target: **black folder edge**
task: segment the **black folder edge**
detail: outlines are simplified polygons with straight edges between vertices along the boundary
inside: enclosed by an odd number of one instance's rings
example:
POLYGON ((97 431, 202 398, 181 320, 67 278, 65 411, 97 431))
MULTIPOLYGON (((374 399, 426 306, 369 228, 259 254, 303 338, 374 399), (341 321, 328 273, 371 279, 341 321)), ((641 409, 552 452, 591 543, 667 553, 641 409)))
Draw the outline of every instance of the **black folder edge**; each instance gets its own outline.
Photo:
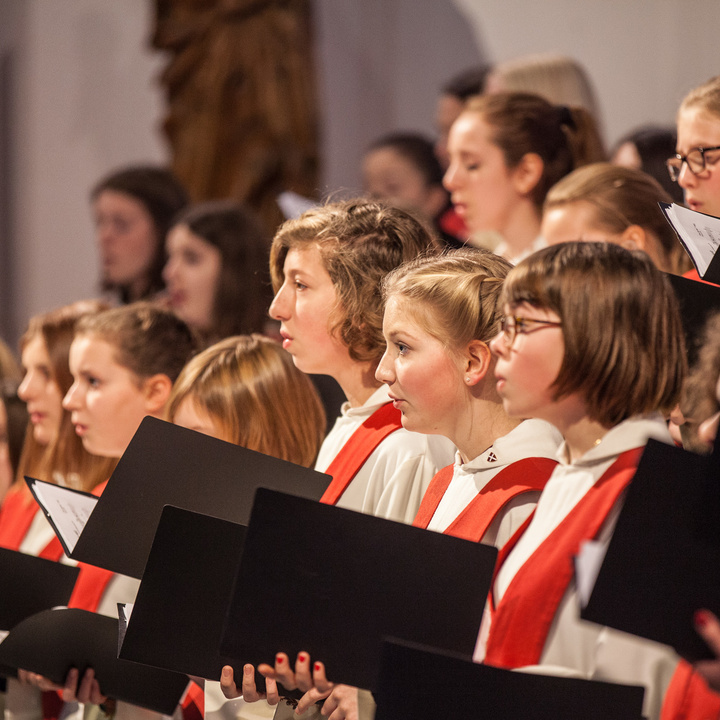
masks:
MULTIPOLYGON (((664 644, 673 644, 661 634, 671 631, 670 621, 673 632, 684 637, 686 647, 674 647, 677 652, 691 662, 703 659, 714 659, 715 655, 695 630, 692 620, 693 611, 701 608, 688 608, 687 617, 674 616, 666 625, 662 625, 661 632, 642 630, 614 617, 620 608, 628 609, 633 601, 625 595, 624 584, 612 579, 613 569, 620 557, 628 558, 620 544, 625 533, 624 525, 632 512, 638 512, 633 506, 640 501, 634 498, 631 505, 627 500, 637 493, 637 486, 631 482, 626 499, 620 514, 587 606, 580 609, 580 617, 588 621, 608 626, 664 644), (609 600, 616 597, 615 603, 609 600)), ((718 476, 718 459, 715 455, 701 456, 683 449, 650 439, 639 465, 637 474, 650 474, 651 464, 654 460, 653 455, 657 453, 668 453, 684 459, 684 465, 692 463, 692 472, 699 474, 704 470, 718 476)), ((646 571, 654 566, 652 561, 634 562, 635 577, 645 577, 646 571)), ((709 600, 702 606, 720 614, 720 604, 709 600)), ((652 617, 652 608, 643 608, 645 617, 652 617)), ((688 482, 687 471, 681 481, 688 482)), ((713 483, 709 482, 706 489, 712 489, 713 483)), ((716 438, 715 449, 719 445, 716 438)), ((689 502, 691 496, 685 495, 689 502)))
MULTIPOLYGON (((642 708, 645 688, 600 681, 507 670, 473 662, 459 655, 423 645, 388 637, 383 643, 376 691, 374 697, 377 704, 375 720, 434 720, 450 710, 443 706, 447 697, 467 697, 467 706, 464 714, 451 717, 488 718, 488 710, 482 706, 484 698, 489 698, 508 687, 516 698, 527 698, 528 707, 535 711, 539 708, 543 718, 549 713, 542 714, 542 707, 550 699, 555 705, 563 697, 576 698, 584 694, 596 712, 600 710, 594 706, 599 699, 607 699, 615 711, 621 706, 623 713, 619 716, 613 714, 606 717, 642 720, 642 708), (539 694, 538 688, 548 692, 547 698, 539 694)), ((552 714, 553 720, 578 720, 577 707, 568 708, 568 715, 552 714)), ((514 720, 528 717, 524 715, 512 715, 514 720)), ((498 720, 509 720, 509 715, 498 720)))
MULTIPOLYGON (((343 513, 347 516, 356 516, 360 520, 376 523, 389 523, 408 533, 428 533, 444 540, 441 542, 466 543, 493 555, 493 559, 489 566, 489 571, 486 579, 476 575, 475 589, 482 588, 485 581, 485 592, 477 590, 477 597, 482 599, 483 607, 491 582, 492 572, 497 556, 497 548, 479 543, 472 543, 466 540, 414 527, 342 508, 314 503, 322 512, 343 513)), ((243 653, 237 646, 243 642, 235 627, 238 608, 238 594, 243 592, 240 584, 242 568, 239 566, 232 598, 221 643, 221 652, 241 660, 243 653)), ((260 487, 256 493, 256 499, 245 540, 245 546, 240 565, 244 563, 255 541, 253 537, 253 523, 258 505, 272 506, 278 497, 283 497, 284 493, 260 487)), ((459 654, 467 659, 471 659, 472 649, 470 645, 474 646, 482 617, 482 609, 477 619, 477 624, 469 641, 469 650, 467 655, 459 654)), ((284 649, 292 657, 293 651, 286 646, 276 647, 273 653, 284 649)), ((318 660, 324 659, 314 654, 311 647, 300 647, 295 650, 306 649, 318 660)), ((295 496, 291 499, 296 503, 311 502, 295 496)), ((303 511, 298 508, 295 517, 304 517, 303 511)), ((375 674, 369 669, 367 673, 369 678, 375 674)), ((253 658, 248 658, 245 662, 252 662, 253 658)), ((265 663, 272 659, 268 656, 265 663)))
MULTIPOLYGON (((702 279, 708 282, 720 285, 720 252, 715 252, 712 259, 709 264, 705 274, 701 274, 695 263, 692 251, 682 237, 670 216, 669 211, 673 205, 665 202, 657 202, 667 221, 669 223, 702 279)), ((713 218, 717 222, 717 217, 696 211, 692 211, 700 215, 713 218)))
POLYGON ((3 592, 0 601, 0 608, 12 605, 16 611, 15 618, 0 618, 0 630, 7 631, 32 614, 54 607, 67 605, 79 573, 79 568, 6 548, 0 548, 0 566, 3 570, 2 581, 5 588, 9 587, 16 589, 3 592), (32 580, 32 588, 26 583, 28 579, 32 580), (28 593, 35 597, 28 597, 28 593), (42 599, 38 597, 41 593, 42 599))
MULTIPOLYGON (((81 534, 74 550, 74 559, 115 572, 137 578, 141 578, 151 543, 150 537, 146 547, 136 554, 143 555, 142 559, 136 558, 131 567, 123 560, 121 568, 113 559, 108 559, 104 556, 112 544, 107 539, 108 528, 107 515, 113 503, 122 502, 122 498, 117 497, 118 490, 117 477, 125 471, 122 457, 109 480, 107 487, 81 534)), ((284 465, 296 468, 298 473, 317 480, 311 492, 301 487, 286 488, 288 493, 303 497, 319 499, 332 479, 329 475, 220 440, 189 429, 183 428, 147 415, 142 421, 126 452, 132 448, 137 438, 154 433, 167 432, 181 436, 188 433, 197 436, 197 440, 211 447, 218 443, 232 447, 239 456, 248 454, 266 459, 275 466, 284 465)), ((207 514, 215 514, 206 509, 190 507, 183 503, 184 509, 192 510, 207 514)), ((238 523, 237 519, 227 517, 227 501, 222 506, 226 512, 217 516, 238 523)), ((176 498, 171 502, 157 505, 157 520, 164 505, 176 503, 176 498)), ((153 517, 152 530, 153 537, 157 526, 157 522, 153 517)), ((212 488, 212 480, 210 476, 204 488, 212 488)), ((273 474, 271 484, 277 486, 276 476, 273 474)), ((112 552, 117 553, 118 548, 113 545, 112 552)), ((254 490, 263 483, 256 482, 254 490)), ((154 501, 151 506, 156 509, 154 501)), ((250 506, 247 513, 249 517, 250 506)))
POLYGON ((0 663, 15 668, 19 667, 43 675, 56 684, 63 685, 69 670, 75 665, 82 675, 87 668, 95 666, 101 691, 116 699, 171 716, 185 692, 189 679, 186 675, 128 662, 116 657, 117 619, 78 609, 63 608, 42 611, 28 618, 12 629, 0 646, 0 663), (70 634, 82 646, 78 652, 82 662, 69 651, 62 652, 57 643, 70 634), (107 648, 97 649, 101 640, 99 628, 108 627, 111 622, 115 624, 112 636, 113 647, 108 653, 107 648), (28 646, 36 648, 39 652, 30 656, 26 653, 28 646), (93 644, 102 657, 92 657, 93 644), (103 674, 109 665, 115 672, 103 674))
MULTIPOLYGON (((52 515, 47 509, 37 493, 35 488, 36 484, 53 485, 52 483, 27 476, 23 477, 36 502, 43 512, 46 518, 52 527, 56 535, 62 546, 66 556, 70 558, 75 559, 56 523, 52 515)), ((87 492, 72 488, 64 487, 62 489, 68 492, 93 498, 99 502, 99 497, 87 492)))

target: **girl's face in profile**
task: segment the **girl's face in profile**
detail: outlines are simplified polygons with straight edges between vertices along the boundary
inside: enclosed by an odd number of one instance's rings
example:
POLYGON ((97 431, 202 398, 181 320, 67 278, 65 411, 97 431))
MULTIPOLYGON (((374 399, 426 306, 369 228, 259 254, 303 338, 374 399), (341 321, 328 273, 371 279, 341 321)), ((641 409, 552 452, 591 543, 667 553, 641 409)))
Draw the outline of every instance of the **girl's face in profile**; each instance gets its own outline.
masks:
POLYGON ((115 358, 116 348, 113 344, 92 335, 80 335, 75 337, 70 348, 69 363, 74 382, 64 399, 63 405, 71 414, 71 421, 86 450, 92 454, 107 457, 121 457, 143 418, 148 414, 146 403, 146 384, 125 366, 118 364, 115 358))
POLYGON ((401 411, 403 427, 409 430, 429 434, 439 434, 452 439, 457 436, 456 424, 465 399, 464 366, 460 353, 454 353, 437 338, 427 332, 417 320, 406 298, 395 295, 389 298, 385 310, 383 322, 383 333, 388 346, 376 372, 376 378, 387 385, 395 407, 401 411))
POLYGON ((222 257, 219 249, 194 233, 185 225, 179 224, 170 230, 166 243, 168 260, 163 271, 163 276, 168 288, 171 306, 178 316, 190 326, 202 332, 211 330, 214 324, 214 305, 222 264, 222 257))
POLYGON ((327 374, 336 378, 353 362, 345 345, 330 332, 332 315, 337 305, 337 291, 324 265, 318 245, 289 249, 283 268, 284 280, 270 307, 270 316, 281 323, 280 332, 284 349, 290 353, 296 366, 305 373, 327 374))
POLYGON ((41 335, 36 335, 23 347, 21 359, 25 374, 22 382, 18 389, 18 395, 26 404, 29 417, 33 427, 33 436, 38 443, 47 446, 57 439, 62 417, 62 392, 55 379, 46 343, 41 335))
POLYGON ((559 374, 563 362, 565 349, 561 327, 544 323, 560 323, 560 317, 552 311, 535 307, 526 303, 515 306, 505 306, 504 311, 510 323, 516 325, 516 334, 510 345, 507 333, 501 332, 490 342, 490 348, 497 358, 495 371, 497 390, 503 401, 504 408, 508 415, 521 419, 532 418, 545 419, 561 428, 556 422, 562 410, 562 401, 555 401, 552 387, 559 374), (520 323, 514 318, 522 318, 520 323), (533 323, 533 319, 543 323, 533 323))

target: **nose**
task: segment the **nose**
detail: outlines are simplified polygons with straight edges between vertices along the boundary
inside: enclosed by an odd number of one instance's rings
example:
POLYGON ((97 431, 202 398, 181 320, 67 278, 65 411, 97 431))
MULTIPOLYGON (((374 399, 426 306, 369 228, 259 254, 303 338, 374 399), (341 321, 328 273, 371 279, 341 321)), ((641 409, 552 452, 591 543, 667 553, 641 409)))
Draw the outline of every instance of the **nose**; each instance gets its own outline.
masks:
POLYGON ((502 357, 508 349, 504 339, 504 336, 502 330, 490 341, 489 345, 491 352, 497 357, 502 357))
POLYGON ((690 170, 687 162, 683 162, 679 173, 677 182, 683 188, 695 186, 696 182, 696 177, 690 170))
POLYGON ((290 312, 289 307, 290 307, 286 283, 283 283, 273 299, 268 312, 271 318, 278 321, 288 320, 290 312))
POLYGON ((166 283, 170 283, 176 276, 176 264, 171 256, 169 257, 163 269, 162 274, 163 279, 166 283))
POLYGON ((17 393, 21 400, 26 403, 33 397, 37 384, 34 380, 34 373, 27 371, 21 383, 18 388, 17 393))
POLYGON ((69 412, 80 408, 80 398, 79 396, 80 392, 77 382, 74 382, 71 386, 63 399, 62 404, 63 408, 69 412))
POLYGON ((377 367, 375 374, 375 378, 380 382, 390 385, 394 382, 396 378, 392 361, 388 356, 387 348, 377 367))
POLYGON ((443 185, 445 189, 451 192, 457 188, 457 167, 455 162, 450 162, 450 163, 443 177, 443 185))

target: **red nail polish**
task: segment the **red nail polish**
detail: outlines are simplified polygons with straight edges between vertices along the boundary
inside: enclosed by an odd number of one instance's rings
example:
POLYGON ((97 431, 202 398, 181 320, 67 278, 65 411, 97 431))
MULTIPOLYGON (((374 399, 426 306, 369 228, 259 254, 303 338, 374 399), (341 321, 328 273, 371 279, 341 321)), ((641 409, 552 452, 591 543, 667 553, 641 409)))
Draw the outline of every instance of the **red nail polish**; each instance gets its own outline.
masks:
POLYGON ((284 660, 284 658, 279 654, 277 655, 276 656, 276 663, 278 664, 282 664, 284 660))
POLYGON ((709 621, 709 616, 706 610, 699 610, 694 613, 694 621, 697 626, 701 628, 706 626, 709 621))
POLYGON ((299 653, 297 658, 299 662, 303 662, 307 661, 308 657, 305 653, 299 653))
POLYGON ((314 670, 316 671, 320 671, 321 669, 321 664, 319 663, 315 663, 314 666, 314 670))

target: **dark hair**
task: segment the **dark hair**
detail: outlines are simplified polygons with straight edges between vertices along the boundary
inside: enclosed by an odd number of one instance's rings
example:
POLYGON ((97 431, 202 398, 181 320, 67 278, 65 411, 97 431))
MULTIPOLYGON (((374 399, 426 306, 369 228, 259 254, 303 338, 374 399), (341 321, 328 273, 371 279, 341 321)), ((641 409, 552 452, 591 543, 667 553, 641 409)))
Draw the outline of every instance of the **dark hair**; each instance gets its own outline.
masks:
POLYGON ((261 333, 265 327, 268 309, 273 296, 268 265, 270 249, 270 241, 255 215, 247 208, 233 201, 211 201, 192 206, 177 216, 174 225, 186 225, 190 231, 220 251, 222 261, 220 275, 215 294, 213 312, 213 326, 209 334, 211 340, 242 334, 261 333))
POLYGON ((675 128, 648 125, 637 128, 620 138, 614 146, 613 155, 626 143, 632 144, 636 149, 641 162, 639 169, 656 179, 675 203, 684 203, 683 190, 677 183, 671 180, 667 170, 666 160, 676 154, 677 134, 675 128))
POLYGON ((523 303, 555 312, 560 318, 565 347, 562 365, 553 386, 555 400, 577 393, 583 397, 589 417, 607 427, 611 427, 632 416, 661 411, 669 414, 679 400, 686 367, 685 345, 677 300, 666 276, 658 270, 644 251, 631 252, 614 244, 591 242, 568 242, 548 247, 534 253, 511 270, 505 282, 501 301, 513 308, 523 303))
POLYGON ((539 96, 527 93, 500 93, 474 98, 469 101, 463 113, 476 112, 491 127, 493 143, 502 150, 508 168, 515 168, 526 154, 536 154, 543 160, 543 174, 529 194, 530 199, 540 208, 549 189, 564 176, 577 167, 604 159, 604 153, 598 129, 589 112, 581 108, 571 108, 553 105, 539 96))
POLYGON ((432 186, 436 185, 442 187, 442 181, 444 173, 434 151, 434 143, 420 134, 410 133, 393 133, 381 137, 373 142, 368 148, 367 152, 384 148, 390 148, 409 161, 421 172, 427 186, 432 186))
POLYGON ((487 78, 492 69, 492 65, 483 65, 467 69, 455 75, 444 84, 441 89, 442 94, 450 95, 455 97, 460 100, 464 101, 472 96, 484 93, 487 78))
MULTIPOLYGON (((155 256, 152 265, 148 271, 148 287, 144 297, 150 297, 164 288, 162 272, 166 259, 164 242, 174 218, 188 203, 188 196, 184 187, 170 170, 154 166, 132 166, 111 173, 99 181, 91 191, 91 200, 95 201, 103 191, 111 191, 128 195, 142 204, 152 219, 157 241, 155 256)), ((119 287, 122 302, 129 302, 127 288, 119 287)))
POLYGON ((0 400, 4 404, 7 417, 7 431, 10 462, 14 478, 17 472, 28 425, 28 415, 26 405, 18 396, 16 388, 3 387, 0 400))

